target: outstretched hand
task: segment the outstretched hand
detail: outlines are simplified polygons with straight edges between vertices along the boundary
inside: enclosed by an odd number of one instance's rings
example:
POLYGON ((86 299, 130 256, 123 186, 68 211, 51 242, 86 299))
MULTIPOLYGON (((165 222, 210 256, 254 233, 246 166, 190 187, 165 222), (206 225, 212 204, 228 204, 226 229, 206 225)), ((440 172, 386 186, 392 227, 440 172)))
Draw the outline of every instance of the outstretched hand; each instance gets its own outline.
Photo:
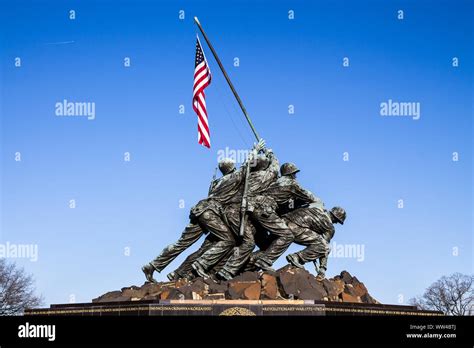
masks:
POLYGON ((259 152, 265 148, 265 141, 264 139, 260 139, 258 143, 254 144, 254 148, 257 152, 257 153, 259 152))

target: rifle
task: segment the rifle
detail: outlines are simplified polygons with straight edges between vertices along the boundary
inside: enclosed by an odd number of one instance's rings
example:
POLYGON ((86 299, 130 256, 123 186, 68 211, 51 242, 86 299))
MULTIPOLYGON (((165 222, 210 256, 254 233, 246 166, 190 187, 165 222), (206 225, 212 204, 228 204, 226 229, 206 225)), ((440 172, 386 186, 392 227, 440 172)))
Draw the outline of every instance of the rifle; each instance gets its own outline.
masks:
POLYGON ((244 183, 244 189, 242 199, 241 207, 241 211, 240 213, 241 217, 239 235, 240 236, 242 237, 244 235, 246 222, 247 215, 246 213, 248 205, 247 197, 248 191, 248 177, 250 173, 250 166, 251 158, 249 158, 246 164, 244 183))
POLYGON ((317 260, 313 260, 313 262, 315 269, 316 274, 318 274, 319 270, 319 266, 318 265, 317 260))
POLYGON ((208 196, 210 195, 214 186, 214 183, 216 179, 217 171, 218 167, 216 166, 213 177, 212 178, 209 188, 208 192, 208 196))

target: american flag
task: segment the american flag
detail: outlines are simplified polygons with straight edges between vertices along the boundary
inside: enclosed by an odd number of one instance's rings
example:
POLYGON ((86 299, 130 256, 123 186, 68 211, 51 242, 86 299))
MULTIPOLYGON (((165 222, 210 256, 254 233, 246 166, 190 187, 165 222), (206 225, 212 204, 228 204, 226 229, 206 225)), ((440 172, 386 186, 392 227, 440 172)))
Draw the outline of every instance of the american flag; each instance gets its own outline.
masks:
POLYGON ((210 136, 204 90, 211 82, 211 73, 205 57, 198 37, 197 36, 195 63, 193 97, 193 108, 198 117, 198 143, 210 149, 210 136))

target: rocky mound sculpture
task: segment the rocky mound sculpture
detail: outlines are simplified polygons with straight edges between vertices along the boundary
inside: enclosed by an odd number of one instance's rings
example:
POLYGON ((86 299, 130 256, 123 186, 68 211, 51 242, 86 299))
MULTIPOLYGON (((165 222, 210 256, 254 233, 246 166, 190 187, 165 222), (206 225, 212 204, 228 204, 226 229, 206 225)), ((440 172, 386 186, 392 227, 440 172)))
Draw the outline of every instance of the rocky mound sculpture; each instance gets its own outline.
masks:
POLYGON ((306 270, 288 265, 274 272, 245 272, 229 281, 217 281, 210 278, 195 278, 191 280, 183 279, 169 282, 147 283, 140 287, 136 286, 125 287, 118 291, 111 291, 91 301, 95 303, 153 300, 283 300, 288 299, 363 303, 378 304, 379 302, 372 297, 363 283, 346 271, 342 272, 333 278, 320 281, 313 275, 306 270))

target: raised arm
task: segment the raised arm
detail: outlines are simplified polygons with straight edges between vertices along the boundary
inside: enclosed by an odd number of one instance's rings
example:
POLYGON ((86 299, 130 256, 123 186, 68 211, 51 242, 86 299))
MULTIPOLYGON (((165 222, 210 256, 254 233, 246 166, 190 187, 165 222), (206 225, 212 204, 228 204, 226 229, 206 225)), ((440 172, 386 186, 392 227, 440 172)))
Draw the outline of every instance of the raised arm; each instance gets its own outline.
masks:
POLYGON ((253 148, 250 150, 249 154, 246 159, 242 164, 240 168, 238 169, 240 170, 243 168, 245 168, 248 162, 251 161, 257 157, 258 153, 262 151, 265 147, 265 140, 261 138, 259 142, 254 144, 253 148))

